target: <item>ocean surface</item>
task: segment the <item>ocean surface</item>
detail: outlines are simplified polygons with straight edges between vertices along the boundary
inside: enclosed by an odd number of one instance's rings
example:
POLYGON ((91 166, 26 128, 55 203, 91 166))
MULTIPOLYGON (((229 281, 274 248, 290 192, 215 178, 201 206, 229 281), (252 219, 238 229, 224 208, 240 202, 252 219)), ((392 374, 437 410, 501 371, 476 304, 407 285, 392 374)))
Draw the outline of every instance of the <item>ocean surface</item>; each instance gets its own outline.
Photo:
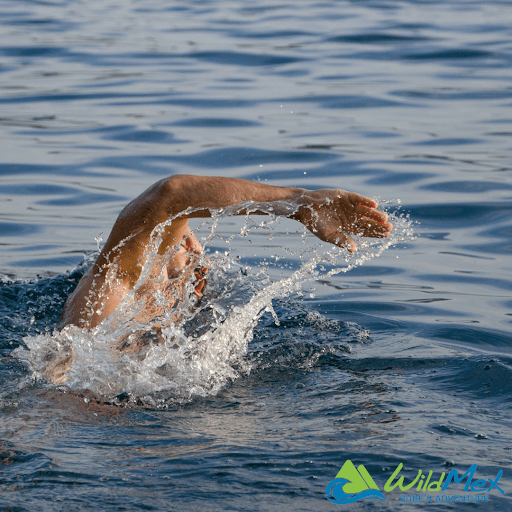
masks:
MULTIPOLYGON (((509 511, 512 498, 512 2, 400 0, 360 1, 5 0, 0 6, 0 509, 7 511, 387 511, 423 509, 509 511), (222 338, 232 356, 216 365, 215 355, 203 354, 201 375, 178 361, 183 378, 178 389, 150 374, 142 384, 134 370, 130 386, 116 377, 119 367, 88 381, 95 368, 77 358, 74 386, 57 388, 42 379, 36 365, 44 363, 44 351, 60 340, 56 330, 64 302, 106 237, 122 207, 157 180, 174 174, 237 177, 283 186, 348 189, 376 198, 397 220, 391 243, 365 246, 348 262, 289 220, 223 218, 205 249, 214 262, 219 260, 216 289, 227 311, 233 304, 254 316, 244 320, 244 339, 222 338), (326 488, 347 460, 365 467, 385 497, 342 504, 327 500, 326 488), (432 470, 432 481, 455 468, 460 476, 477 463, 474 491, 452 482, 447 491, 383 491, 386 482, 401 462, 405 485, 432 470), (246 301, 259 293, 265 307, 251 311, 246 301), (502 471, 496 488, 487 489, 502 471)), ((232 335, 238 321, 227 313, 216 324, 232 335)))

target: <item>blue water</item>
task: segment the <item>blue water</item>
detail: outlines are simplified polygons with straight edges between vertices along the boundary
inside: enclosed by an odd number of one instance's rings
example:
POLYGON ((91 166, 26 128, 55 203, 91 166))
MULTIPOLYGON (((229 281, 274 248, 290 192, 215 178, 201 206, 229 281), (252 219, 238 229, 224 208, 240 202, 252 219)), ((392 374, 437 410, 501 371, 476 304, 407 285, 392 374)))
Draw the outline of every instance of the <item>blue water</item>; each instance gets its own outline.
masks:
MULTIPOLYGON (((248 510, 254 511, 417 510, 429 504, 399 501, 400 491, 385 493, 387 502, 367 500, 343 506, 328 502, 324 491, 347 459, 365 466, 380 489, 401 461, 406 483, 422 472, 464 471, 478 463, 477 478, 492 479, 503 469, 499 484, 505 495, 493 488, 486 503, 436 503, 444 509, 510 510, 512 487, 512 276, 510 270, 512 247, 512 3, 503 1, 284 1, 280 2, 91 0, 5 1, 0 5, 0 470, 1 510, 24 511, 140 510, 175 511, 248 510), (31 369, 11 354, 24 338, 55 329, 65 300, 84 270, 76 266, 95 251, 125 204, 158 179, 177 173, 246 178, 271 184, 311 188, 338 187, 382 198, 389 209, 409 213, 419 236, 350 271, 305 284, 305 292, 273 301, 280 325, 267 312, 254 330, 254 339, 238 364, 247 369, 228 379, 216 393, 192 394, 187 398, 160 397, 166 408, 55 388, 33 378, 31 369)), ((245 265, 257 270, 272 255, 274 243, 301 250, 301 233, 285 225, 271 244, 266 236, 253 236, 250 248, 238 247, 245 265)), ((465 494, 461 483, 446 494, 465 494)), ((298 265, 297 252, 286 264, 298 265)))

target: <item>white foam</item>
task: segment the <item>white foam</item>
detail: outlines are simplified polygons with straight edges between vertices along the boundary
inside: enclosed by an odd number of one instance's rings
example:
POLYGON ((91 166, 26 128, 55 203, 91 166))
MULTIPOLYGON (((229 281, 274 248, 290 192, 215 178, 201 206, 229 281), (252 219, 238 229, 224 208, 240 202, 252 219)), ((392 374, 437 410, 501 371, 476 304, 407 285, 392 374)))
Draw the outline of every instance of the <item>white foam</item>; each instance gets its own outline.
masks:
MULTIPOLYGON (((353 255, 341 248, 320 243, 313 235, 304 233, 302 241, 293 249, 281 239, 281 247, 271 246, 271 257, 263 256, 260 244, 257 250, 260 254, 259 263, 248 265, 241 256, 251 245, 251 237, 264 235, 269 244, 281 226, 279 218, 272 214, 272 206, 265 205, 271 216, 258 223, 248 216, 243 219, 243 226, 228 236, 221 236, 220 223, 249 205, 239 205, 214 212, 212 218, 201 223, 196 230, 202 239, 209 261, 208 289, 199 307, 195 307, 196 300, 192 293, 178 306, 166 308, 164 316, 158 319, 165 343, 150 343, 136 354, 111 349, 122 338, 128 340, 144 332, 150 335, 155 321, 142 325, 134 320, 143 305, 134 299, 137 290, 150 278, 152 263, 157 256, 162 231, 172 219, 156 228, 147 259, 135 288, 112 314, 90 332, 70 325, 60 331, 23 338, 28 350, 21 348, 16 351, 17 356, 28 363, 34 378, 43 379, 47 370, 71 353, 72 364, 64 385, 71 390, 87 389, 98 394, 111 397, 126 392, 135 397, 145 397, 164 391, 173 396, 186 397, 216 393, 227 381, 238 377, 241 371, 250 371, 249 363, 244 364, 243 358, 253 337, 253 330, 260 317, 268 310, 279 321, 272 307, 272 299, 299 293, 305 282, 344 272, 382 254, 387 248, 413 237, 412 221, 406 216, 390 215, 394 228, 388 239, 370 239, 356 238, 358 249, 353 255), (207 250, 220 242, 226 246, 226 251, 207 250), (178 312, 182 319, 176 321, 178 312)), ((299 237, 289 234, 285 239, 292 247, 299 237)), ((194 285, 191 279, 187 286, 190 293, 194 285)), ((165 297, 159 296, 160 303, 165 303, 165 297)), ((262 209, 262 205, 250 205, 262 209)))

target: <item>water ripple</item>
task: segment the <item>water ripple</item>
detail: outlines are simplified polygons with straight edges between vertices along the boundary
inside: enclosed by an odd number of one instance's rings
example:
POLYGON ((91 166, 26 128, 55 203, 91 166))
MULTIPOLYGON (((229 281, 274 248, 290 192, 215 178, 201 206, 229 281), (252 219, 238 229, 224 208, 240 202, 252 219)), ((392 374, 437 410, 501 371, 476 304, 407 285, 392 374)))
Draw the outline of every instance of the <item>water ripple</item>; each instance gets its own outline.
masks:
MULTIPOLYGON (((493 478, 502 467, 505 492, 510 485, 509 457, 512 441, 510 410, 511 344, 510 256, 512 252, 510 69, 512 8, 509 1, 425 1, 223 2, 72 0, 30 1, 5 0, 0 7, 0 148, 0 408, 2 420, 0 451, 2 506, 13 510, 214 510, 259 508, 271 511, 329 510, 324 489, 347 459, 364 465, 381 488, 400 461, 407 469, 405 479, 421 471, 465 470, 475 462, 482 479, 493 478), (240 378, 225 383, 215 395, 172 401, 165 393, 138 404, 127 393, 106 403, 87 392, 63 393, 30 378, 29 370, 10 355, 26 336, 47 336, 58 323, 63 304, 85 268, 70 269, 96 250, 100 232, 104 238, 121 208, 153 181, 178 173, 220 175, 313 189, 338 187, 380 197, 381 206, 395 212, 400 197, 403 213, 418 223, 419 237, 385 253, 379 260, 306 286, 303 295, 273 302, 280 325, 266 312, 236 370, 240 378)), ((247 237, 247 246, 233 245, 239 266, 295 272, 311 254, 298 225, 284 222, 271 239, 262 235, 247 237)), ((241 218, 222 223, 211 249, 223 255, 229 235, 241 218)), ((510 497, 493 490, 488 496, 491 510, 510 511, 510 497)), ((391 494, 378 510, 396 510, 391 494)), ((358 503, 362 511, 374 508, 370 501, 358 503)), ((403 512, 418 508, 412 503, 401 503, 403 512)))

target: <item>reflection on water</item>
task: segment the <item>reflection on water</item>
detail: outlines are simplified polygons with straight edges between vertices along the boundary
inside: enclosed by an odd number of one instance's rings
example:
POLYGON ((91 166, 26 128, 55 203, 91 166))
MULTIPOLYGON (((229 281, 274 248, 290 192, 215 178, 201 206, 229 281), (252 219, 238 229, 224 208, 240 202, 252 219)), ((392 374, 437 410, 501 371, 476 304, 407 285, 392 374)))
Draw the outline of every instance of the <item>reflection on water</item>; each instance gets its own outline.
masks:
MULTIPOLYGON (((2 504, 21 510, 148 510, 333 510, 323 492, 346 459, 363 464, 378 483, 402 461, 406 480, 424 468, 468 467, 475 462, 489 478, 502 468, 506 495, 489 492, 489 509, 509 511, 511 429, 509 403, 512 362, 510 354, 511 153, 510 31, 512 7, 505 1, 280 2, 91 0, 6 1, 0 7, 0 406, 2 414, 0 449, 2 504), (92 394, 56 390, 32 379, 32 371, 11 354, 26 338, 46 349, 60 336, 55 334, 63 303, 82 275, 84 254, 93 255, 125 204, 156 180, 178 173, 228 176, 308 188, 339 187, 388 200, 401 198, 404 212, 419 223, 419 238, 347 272, 330 273, 342 260, 306 267, 327 249, 304 244, 294 222, 281 220, 228 244, 219 237, 209 243, 209 257, 233 268, 217 273, 201 313, 208 304, 222 305, 213 293, 227 285, 239 298, 248 318, 240 323, 243 341, 233 361, 221 351, 221 373, 209 358, 196 360, 196 392, 168 400, 173 391, 153 392, 154 405, 118 397, 115 405, 97 404, 92 394), (315 272, 319 285, 305 280, 302 290, 288 296, 269 284, 297 275, 296 284, 315 272), (262 317, 255 326, 249 313, 262 317), (248 275, 236 281, 238 269, 248 275), (263 299, 250 306, 251 296, 263 299)), ((168 389, 172 366, 143 376, 144 389, 168 389)), ((241 231, 244 220, 229 218, 215 230, 224 240, 241 231)), ((113 374, 117 362, 107 361, 75 376, 77 389, 100 368, 113 374)), ((109 339, 78 334, 84 349, 109 339)), ((396 510, 395 502, 389 498, 378 510, 396 510)), ((218 322, 235 317, 225 307, 218 322)), ((415 503, 399 503, 402 510, 417 510, 415 503)), ((374 507, 370 501, 357 504, 364 511, 374 507)), ((172 350, 157 356, 166 361, 172 350)))

